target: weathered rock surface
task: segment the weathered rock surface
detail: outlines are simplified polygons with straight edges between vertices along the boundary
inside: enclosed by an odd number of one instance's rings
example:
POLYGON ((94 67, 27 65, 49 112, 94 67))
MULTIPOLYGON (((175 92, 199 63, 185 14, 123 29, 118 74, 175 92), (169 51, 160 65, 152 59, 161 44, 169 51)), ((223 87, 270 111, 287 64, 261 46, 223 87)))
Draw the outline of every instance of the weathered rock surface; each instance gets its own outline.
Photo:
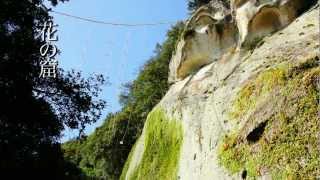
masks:
MULTIPOLYGON (((177 177, 171 177, 168 179, 198 180, 227 179, 240 179, 247 175, 239 172, 232 173, 222 166, 218 158, 219 150, 225 136, 237 131, 239 138, 247 137, 260 125, 278 113, 279 109, 286 107, 285 112, 289 112, 289 108, 281 104, 287 100, 278 93, 266 93, 267 100, 262 98, 253 105, 249 107, 248 111, 242 111, 236 116, 229 115, 235 110, 235 102, 243 88, 260 75, 279 66, 299 67, 312 59, 318 62, 319 58, 319 6, 314 6, 308 11, 301 14, 309 4, 304 1, 294 0, 266 0, 262 1, 248 0, 233 0, 229 9, 229 5, 218 1, 200 9, 191 17, 187 24, 186 30, 178 45, 175 56, 171 60, 169 81, 173 83, 168 92, 156 108, 161 108, 170 119, 176 119, 182 123, 183 133, 183 142, 180 152, 177 177), (258 42, 252 42, 258 37, 258 42)), ((144 144, 146 137, 146 127, 138 141, 130 159, 128 171, 124 172, 125 179, 129 179, 144 156, 144 144)), ((261 167, 256 176, 262 179, 272 179, 271 167, 261 167)), ((320 127, 313 126, 314 134, 320 138, 320 127)), ((281 92, 281 85, 272 87, 277 92, 281 92)), ((315 73, 320 71, 313 64, 312 68, 315 73)), ((271 127, 275 127, 275 121, 269 121, 271 127)), ((320 147, 320 140, 313 146, 320 147)), ((312 173, 320 176, 320 171, 312 173)), ((246 143, 239 140, 237 143, 246 143)), ((272 133, 272 128, 267 133, 272 133)), ((297 113, 293 109, 292 114, 297 113)), ((314 117, 310 113, 308 117, 314 117)), ((260 150, 256 150, 258 155, 260 150)), ((292 107, 296 106, 293 102, 292 107)))
POLYGON ((232 20, 230 8, 228 8, 228 4, 224 3, 221 1, 217 1, 207 6, 201 7, 187 22, 185 31, 177 47, 176 53, 170 63, 170 69, 169 82, 175 82, 184 79, 188 75, 199 70, 199 68, 221 58, 222 55, 227 54, 236 47, 237 38, 238 34, 236 25, 232 20))
POLYGON ((177 52, 172 59, 170 63, 170 69, 169 82, 172 83, 182 80, 188 75, 197 71, 203 66, 222 58, 229 58, 229 55, 242 48, 254 44, 262 38, 267 35, 281 29, 290 23, 302 12, 308 8, 313 1, 293 0, 266 0, 262 1, 256 0, 235 0, 231 1, 230 5, 221 0, 217 0, 204 7, 200 8, 194 14, 187 22, 185 31, 177 47, 177 52))

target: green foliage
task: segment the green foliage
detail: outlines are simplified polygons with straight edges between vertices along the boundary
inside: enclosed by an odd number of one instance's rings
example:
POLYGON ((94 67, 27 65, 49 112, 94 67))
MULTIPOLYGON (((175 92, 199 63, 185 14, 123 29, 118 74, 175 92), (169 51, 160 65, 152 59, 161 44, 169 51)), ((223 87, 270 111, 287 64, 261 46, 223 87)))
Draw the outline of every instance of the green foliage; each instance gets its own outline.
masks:
MULTIPOLYGON (((316 57, 298 65, 284 70, 282 66, 262 73, 255 79, 247 84, 244 88, 250 87, 250 93, 240 93, 240 99, 248 98, 249 103, 254 95, 254 99, 258 99, 265 95, 267 101, 273 98, 271 89, 278 91, 281 98, 278 97, 274 103, 283 107, 275 112, 269 117, 261 138, 256 142, 250 143, 242 138, 243 130, 233 133, 225 138, 219 149, 219 158, 222 165, 228 169, 231 173, 235 173, 246 170, 249 176, 255 178, 266 172, 270 173, 274 179, 316 179, 320 174, 320 164, 319 159, 320 157, 318 135, 320 131, 320 124, 318 115, 319 99, 319 95, 316 88, 317 78, 320 74, 320 69, 316 63, 316 57)), ((247 107, 238 114, 238 118, 244 117, 247 109, 259 111, 257 104, 250 103, 250 107, 247 107)), ((263 117, 253 116, 251 120, 256 121, 263 117)), ((235 105, 239 106, 236 101, 235 105)))
POLYGON ((189 11, 193 11, 199 8, 200 6, 208 4, 211 0, 188 0, 188 7, 189 11))
POLYGON ((134 126, 134 125, 138 124, 130 115, 130 109, 126 109, 121 112, 108 116, 106 122, 91 135, 87 139, 84 143, 82 150, 82 159, 80 163, 80 167, 84 169, 89 170, 92 172, 91 176, 96 177, 107 179, 118 179, 122 170, 125 161, 132 147, 128 145, 133 145, 137 137, 134 133, 138 131, 140 127, 134 126), (124 144, 120 144, 120 141, 124 141, 124 144), (124 137, 125 133, 128 136, 124 137))
POLYGON ((183 141, 183 132, 182 127, 180 122, 176 120, 168 119, 165 114, 161 109, 156 109, 149 114, 148 119, 146 123, 145 148, 143 156, 141 161, 139 165, 135 170, 129 179, 140 180, 138 179, 155 180, 163 180, 161 179, 172 180, 177 179, 178 164, 180 153, 181 146, 183 141))
POLYGON ((177 23, 167 34, 167 39, 162 46, 158 45, 155 51, 156 55, 146 62, 138 76, 137 79, 132 82, 132 90, 130 96, 131 101, 129 101, 127 105, 131 106, 135 106, 136 114, 143 115, 144 120, 147 115, 151 110, 161 99, 164 96, 168 89, 168 82, 169 63, 172 55, 175 49, 176 43, 179 39, 184 26, 182 23, 177 23))
MULTIPOLYGON (((209 1, 218 1, 216 0, 188 0, 188 9, 191 13, 192 12, 196 10, 200 7, 209 3, 211 2, 209 1)), ((227 7, 231 5, 228 4, 230 4, 230 0, 221 0, 221 2, 225 3, 225 4, 227 7)))
POLYGON ((71 163, 76 165, 80 163, 81 159, 81 152, 84 139, 78 140, 80 139, 74 139, 62 144, 62 147, 65 159, 66 160, 71 163))
POLYGON ((107 116, 104 124, 85 140, 81 144, 78 151, 72 150, 72 146, 65 146, 65 155, 74 162, 77 162, 79 167, 89 176, 93 178, 114 179, 119 179, 121 173, 129 153, 137 139, 140 135, 148 114, 161 99, 165 94, 168 89, 168 83, 167 83, 169 68, 169 62, 174 51, 177 42, 184 26, 182 23, 177 23, 167 34, 167 40, 161 45, 156 45, 155 55, 148 60, 141 69, 136 79, 132 82, 127 83, 123 87, 123 91, 119 98, 121 105, 123 106, 121 111, 107 116), (73 155, 69 153, 70 152, 79 152, 80 156, 76 153, 73 155), (123 144, 119 143, 123 140, 123 144))

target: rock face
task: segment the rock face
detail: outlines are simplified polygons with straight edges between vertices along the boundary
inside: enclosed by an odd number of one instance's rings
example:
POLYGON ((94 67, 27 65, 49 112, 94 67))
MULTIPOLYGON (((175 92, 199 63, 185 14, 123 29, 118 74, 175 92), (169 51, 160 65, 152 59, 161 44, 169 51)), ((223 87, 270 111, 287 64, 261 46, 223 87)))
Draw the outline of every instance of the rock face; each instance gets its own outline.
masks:
POLYGON ((299 0, 265 0, 261 1, 257 0, 246 0, 248 1, 240 0, 234 0, 232 3, 232 8, 235 14, 236 18, 236 23, 238 26, 240 37, 240 43, 242 44, 246 42, 249 43, 255 40, 255 39, 263 37, 286 26, 290 23, 304 10, 309 6, 308 1, 307 2, 299 0))
POLYGON ((261 1, 257 0, 233 0, 230 5, 221 0, 213 1, 207 6, 200 8, 190 19, 186 25, 186 29, 180 42, 177 47, 177 51, 170 64, 170 71, 169 82, 172 83, 182 80, 188 75, 196 71, 201 67, 222 58, 234 53, 233 51, 238 50, 246 46, 254 44, 262 38, 271 33, 281 29, 290 23, 302 12, 312 4, 312 0, 305 1, 301 0, 265 0, 261 1))
POLYGON ((220 1, 216 1, 208 6, 205 6, 199 9, 190 19, 187 23, 185 31, 177 47, 177 52, 172 59, 170 63, 170 69, 169 82, 172 83, 184 79, 188 75, 199 70, 199 68, 221 58, 222 55, 227 54, 236 47, 236 43, 238 38, 237 28, 232 19, 231 12, 227 4, 220 1))
MULTIPOLYGON (((319 95, 316 88, 320 73, 319 62, 319 6, 315 1, 295 0, 233 0, 230 4, 219 1, 212 2, 209 6, 202 7, 193 15, 187 23, 185 32, 182 36, 175 54, 170 63, 170 75, 169 80, 172 84, 168 92, 154 110, 164 112, 166 117, 161 121, 168 121, 181 124, 183 137, 179 138, 161 131, 157 134, 161 137, 174 140, 166 142, 168 146, 168 157, 172 157, 168 165, 177 172, 167 172, 162 170, 161 156, 151 155, 146 142, 150 141, 155 133, 147 129, 157 113, 150 114, 142 134, 132 151, 121 179, 172 179, 195 180, 230 179, 243 179, 251 177, 261 179, 315 179, 320 177, 320 121, 318 115, 319 95), (182 140, 180 148, 172 145, 182 140), (157 169, 148 169, 148 167, 157 167, 157 169), (143 164, 150 161, 150 166, 143 164)), ((159 125, 158 129, 169 129, 159 125)), ((154 154, 162 151, 154 150, 154 154)))

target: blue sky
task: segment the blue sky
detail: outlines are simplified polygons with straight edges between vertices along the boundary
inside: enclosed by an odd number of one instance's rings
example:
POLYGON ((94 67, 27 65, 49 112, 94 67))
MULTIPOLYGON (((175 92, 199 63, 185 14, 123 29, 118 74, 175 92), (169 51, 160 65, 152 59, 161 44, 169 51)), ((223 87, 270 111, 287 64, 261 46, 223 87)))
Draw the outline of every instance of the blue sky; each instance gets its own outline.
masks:
MULTIPOLYGON (((120 106, 118 102, 119 88, 121 84, 133 80, 136 76, 140 68, 148 58, 152 56, 155 45, 164 41, 167 30, 170 29, 170 25, 147 26, 141 27, 128 27, 110 26, 81 21, 67 17, 52 13, 55 19, 55 23, 59 25, 58 30, 59 40, 56 45, 63 51, 58 58, 59 66, 67 70, 74 69, 82 71, 85 75, 89 75, 93 73, 103 74, 109 78, 111 85, 103 87, 101 98, 107 101, 108 105, 104 111, 102 116, 98 122, 87 127, 85 133, 90 134, 95 128, 103 123, 104 119, 108 112, 114 112, 119 110, 120 106)), ((187 0, 115 0, 111 1, 103 0, 93 0, 89 1, 81 0, 71 0, 70 2, 58 5, 54 10, 82 17, 111 22, 124 23, 143 23, 166 22, 175 22, 179 20, 185 20, 187 17, 187 0)), ((75 131, 66 130, 62 139, 63 142, 78 135, 75 131)))

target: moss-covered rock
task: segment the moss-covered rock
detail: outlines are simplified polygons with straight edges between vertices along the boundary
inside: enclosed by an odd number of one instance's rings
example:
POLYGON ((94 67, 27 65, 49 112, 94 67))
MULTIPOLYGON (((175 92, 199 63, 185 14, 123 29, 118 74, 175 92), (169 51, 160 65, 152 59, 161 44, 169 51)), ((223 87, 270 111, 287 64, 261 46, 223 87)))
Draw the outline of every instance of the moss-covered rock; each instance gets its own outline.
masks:
POLYGON ((247 84, 242 88, 238 94, 238 98, 234 101, 234 108, 230 115, 235 119, 239 118, 242 115, 246 113, 251 110, 253 110, 259 100, 263 100, 267 97, 266 96, 270 91, 274 90, 275 87, 279 87, 284 85, 286 82, 286 76, 288 69, 288 65, 282 65, 275 68, 271 68, 266 71, 262 73, 253 81, 247 84))
POLYGON ((320 124, 318 113, 319 107, 319 96, 316 85, 320 74, 320 69, 317 65, 318 56, 294 66, 287 63, 268 70, 261 73, 255 78, 247 83, 240 91, 234 103, 234 108, 231 114, 234 119, 243 123, 243 127, 227 136, 220 145, 219 154, 220 163, 232 173, 237 173, 242 171, 244 175, 254 178, 268 174, 274 179, 316 179, 320 174, 320 144, 319 140, 320 124), (271 113, 260 113, 268 108, 271 113), (250 124, 255 124, 254 128, 247 127, 250 124))
MULTIPOLYGON (((182 126, 180 122, 172 119, 168 119, 162 109, 154 109, 149 115, 146 123, 145 142, 145 147, 142 159, 138 166, 130 176, 129 174, 129 179, 136 180, 144 179, 147 180, 163 180, 161 179, 172 180, 177 179, 178 164, 180 153, 181 146, 183 141, 183 137, 182 126)), ((126 175, 126 167, 122 175, 123 180, 126 175)))
POLYGON ((139 140, 140 139, 138 139, 131 150, 129 154, 126 162, 122 171, 122 173, 120 177, 120 180, 125 180, 126 175, 130 165, 133 154, 135 150, 135 147, 137 143, 139 140))

